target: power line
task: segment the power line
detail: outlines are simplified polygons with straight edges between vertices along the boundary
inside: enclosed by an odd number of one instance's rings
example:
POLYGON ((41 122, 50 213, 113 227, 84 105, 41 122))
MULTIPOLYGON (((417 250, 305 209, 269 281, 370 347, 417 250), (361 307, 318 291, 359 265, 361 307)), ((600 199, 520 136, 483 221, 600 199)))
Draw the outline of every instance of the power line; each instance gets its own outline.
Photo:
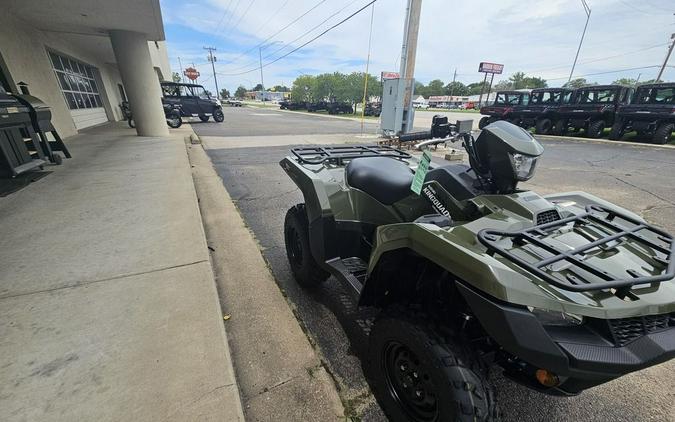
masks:
POLYGON ((228 61, 228 63, 232 63, 241 57, 254 50, 254 49, 262 47, 265 43, 275 36, 282 32, 293 24, 298 21, 326 1, 327 0, 320 0, 319 2, 295 19, 285 26, 256 45, 243 52, 239 55, 233 59, 228 61))
MULTIPOLYGON (((618 73, 628 71, 647 69, 661 67, 658 65, 654 65, 650 66, 638 67, 631 68, 627 68, 602 72, 592 73, 581 75, 573 75, 574 78, 580 78, 588 76, 594 76, 614 73, 618 73)), ((567 75, 566 77, 552 78, 546 80, 558 80, 567 79, 567 75)), ((667 67, 673 67, 672 65, 667 67)))
MULTIPOLYGON (((228 28, 234 16, 236 10, 241 0, 237 0, 234 7, 229 15, 229 17, 226 25, 224 26, 227 28, 228 28)), ((228 8, 229 10, 229 7, 228 8)))
POLYGON ((344 6, 310 29, 301 35, 280 48, 271 53, 263 58, 268 58, 292 45, 297 41, 303 38, 328 21, 339 14, 350 6, 359 0, 353 0, 344 6))
POLYGON ((242 20, 247 14, 256 0, 251 0, 248 5, 244 12, 238 19, 234 25, 232 25, 230 30, 228 31, 226 36, 228 36, 234 32, 238 27, 242 20))
POLYGON ((223 21, 233 1, 234 0, 230 0, 227 6, 223 12, 214 32, 215 33, 217 33, 218 32, 223 21))
MULTIPOLYGON (((272 52, 263 57, 264 60, 273 56, 277 53, 287 48, 292 46, 295 42, 309 34, 329 20, 340 13, 358 0, 352 0, 351 2, 344 6, 340 9, 332 14, 327 18, 322 21, 298 37, 272 52)), ((231 69, 230 72, 236 72, 242 69, 246 69, 257 62, 254 60, 245 64, 234 69, 231 69)), ((270 43, 268 46, 272 45, 274 43, 270 43)))
MULTIPOLYGON (((296 48, 281 56, 259 67, 262 68, 266 67, 284 58, 306 46, 324 35, 329 32, 333 29, 341 25, 349 20, 364 10, 369 6, 375 3, 378 0, 372 0, 364 6, 359 9, 339 22, 328 28, 313 38, 304 43, 296 48)), ((226 76, 235 76, 253 72, 258 70, 260 68, 256 67, 247 71, 235 73, 218 73, 226 76)))

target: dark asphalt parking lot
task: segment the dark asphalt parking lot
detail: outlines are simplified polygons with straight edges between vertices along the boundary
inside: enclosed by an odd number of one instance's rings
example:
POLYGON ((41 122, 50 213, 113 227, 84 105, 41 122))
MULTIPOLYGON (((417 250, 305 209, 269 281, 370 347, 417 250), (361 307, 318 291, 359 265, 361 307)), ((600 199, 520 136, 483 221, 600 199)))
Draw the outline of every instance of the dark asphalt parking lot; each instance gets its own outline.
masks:
MULTIPOLYGON (((367 322, 373 313, 356 309, 352 299, 333 277, 320 289, 309 291, 299 288, 293 280, 286 260, 282 228, 286 209, 303 200, 301 194, 277 164, 291 146, 270 147, 209 149, 208 153, 225 186, 256 237, 278 283, 296 312, 297 317, 320 352, 328 369, 336 379, 348 408, 353 408, 362 421, 384 421, 384 417, 369 391, 360 368, 360 355, 367 340, 367 322)), ((675 150, 619 144, 566 141, 544 141, 546 151, 534 179, 526 186, 541 193, 575 190, 585 190, 635 211, 671 232, 675 232, 675 150)), ((509 421, 647 421, 672 421, 675 413, 675 363, 671 362, 629 375, 571 398, 551 397, 537 393, 503 379, 496 371, 493 375, 501 408, 509 421)), ((301 127, 305 130, 325 131, 324 118, 305 116, 286 124, 278 117, 255 116, 257 111, 248 113, 247 120, 261 128, 268 119, 278 119, 276 124, 301 127)), ((194 124, 194 129, 199 135, 232 136, 228 125, 194 124)), ((333 119, 335 125, 345 124, 344 133, 349 131, 351 122, 333 119)), ((261 135, 255 128, 249 128, 252 134, 261 135)), ((285 134, 294 133, 292 128, 285 128, 285 134)), ((226 122, 235 117, 227 112, 226 122)), ((238 128, 236 133, 247 132, 238 128)))

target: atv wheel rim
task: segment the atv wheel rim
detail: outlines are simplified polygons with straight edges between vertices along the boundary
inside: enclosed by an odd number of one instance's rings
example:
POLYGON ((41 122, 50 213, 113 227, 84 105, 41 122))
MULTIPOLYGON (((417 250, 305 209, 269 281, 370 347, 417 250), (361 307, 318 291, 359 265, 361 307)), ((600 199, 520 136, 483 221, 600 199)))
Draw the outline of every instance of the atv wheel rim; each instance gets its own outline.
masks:
POLYGON ((405 345, 395 341, 390 341, 384 350, 382 363, 385 371, 388 391, 391 395, 412 421, 427 422, 438 420, 438 407, 436 397, 431 379, 422 367, 421 363, 412 351, 405 345))
POLYGON ((288 251, 289 259, 294 267, 298 267, 302 265, 302 246, 300 236, 298 232, 294 229, 289 229, 288 234, 288 251))

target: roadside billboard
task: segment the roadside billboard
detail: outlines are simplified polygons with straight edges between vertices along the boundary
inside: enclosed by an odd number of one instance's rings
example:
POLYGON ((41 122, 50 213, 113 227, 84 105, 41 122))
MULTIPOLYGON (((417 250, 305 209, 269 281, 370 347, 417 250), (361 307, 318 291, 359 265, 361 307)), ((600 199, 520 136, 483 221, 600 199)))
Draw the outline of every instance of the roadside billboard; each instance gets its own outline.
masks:
POLYGON ((479 66, 479 72, 495 74, 502 74, 504 65, 503 64, 499 64, 487 62, 481 62, 479 66))

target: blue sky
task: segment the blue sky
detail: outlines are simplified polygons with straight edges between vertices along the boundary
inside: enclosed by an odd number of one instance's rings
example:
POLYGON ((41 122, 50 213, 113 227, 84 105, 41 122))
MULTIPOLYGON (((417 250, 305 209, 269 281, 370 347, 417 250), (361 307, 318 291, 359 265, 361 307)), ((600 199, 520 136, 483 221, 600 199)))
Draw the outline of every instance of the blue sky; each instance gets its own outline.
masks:
MULTIPOLYGON (((585 20, 583 9, 579 0, 469 0, 463 1, 423 0, 415 77, 423 83, 436 78, 449 82, 456 68, 459 82, 469 83, 481 80, 477 69, 479 61, 490 61, 505 64, 504 79, 517 70, 547 79, 550 86, 559 86, 567 80, 585 20)), ((184 68, 193 63, 202 75, 199 81, 209 89, 214 90, 212 73, 204 46, 216 47, 218 85, 233 90, 239 85, 250 87, 260 82, 259 49, 261 44, 264 65, 310 39, 365 5, 367 0, 161 0, 167 42, 172 69, 178 71, 180 58, 184 68), (308 11, 307 15, 284 29, 290 23, 308 11)), ((669 0, 587 0, 593 12, 574 77, 583 76, 590 81, 608 83, 620 77, 651 79, 655 77, 664 58, 670 34, 675 32, 675 1, 669 0)), ((370 8, 300 50, 263 68, 265 85, 291 84, 298 75, 338 71, 348 72, 365 70, 370 17, 370 8)), ((406 0, 378 0, 375 4, 370 66, 370 73, 398 70, 406 0)), ((675 68, 668 68, 663 77, 667 80, 675 80, 675 68)), ((669 64, 675 67, 675 56, 669 64)))

